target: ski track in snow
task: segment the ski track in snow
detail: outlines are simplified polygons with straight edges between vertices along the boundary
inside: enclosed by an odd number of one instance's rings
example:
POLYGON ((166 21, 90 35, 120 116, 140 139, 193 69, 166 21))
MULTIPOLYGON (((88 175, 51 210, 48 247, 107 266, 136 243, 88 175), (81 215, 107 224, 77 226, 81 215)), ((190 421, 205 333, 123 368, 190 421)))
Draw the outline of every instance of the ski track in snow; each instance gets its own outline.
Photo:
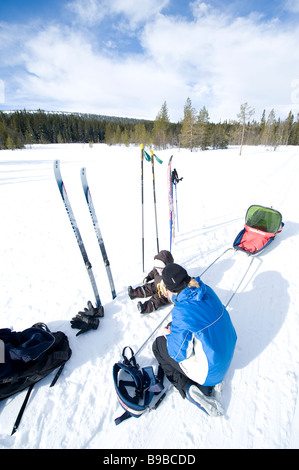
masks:
MULTIPOLYGON (((179 229, 176 234, 173 249, 175 261, 185 266, 191 275, 198 276, 231 245, 243 226, 247 208, 252 204, 271 206, 282 213, 285 227, 270 246, 254 260, 247 275, 228 308, 238 336, 235 354, 224 384, 222 398, 225 414, 220 418, 211 418, 201 412, 172 389, 158 409, 137 419, 132 418, 115 427, 114 419, 124 412, 117 401, 112 378, 112 365, 118 361, 125 346, 131 346, 136 352, 172 308, 166 307, 146 316, 141 316, 127 294, 128 285, 137 286, 152 268, 156 246, 151 165, 144 161, 145 241, 145 273, 142 272, 141 245, 141 208, 140 151, 138 147, 70 144, 66 145, 36 145, 26 150, 0 151, 1 237, 1 328, 11 328, 20 331, 39 321, 45 322, 53 331, 60 329, 68 335, 73 353, 55 387, 49 388, 51 375, 35 386, 17 433, 9 436, 26 391, 0 403, 0 449, 142 449, 261 448, 282 449, 299 447, 298 377, 299 373, 299 325, 298 318, 299 286, 297 267, 299 220, 297 204, 298 196, 299 162, 297 147, 280 147, 276 151, 263 147, 244 147, 241 158, 237 148, 200 152, 172 149, 156 152, 164 164, 155 164, 159 249, 169 249, 167 166, 169 158, 173 153, 173 166, 184 179, 177 185, 179 229), (105 312, 98 329, 76 337, 77 330, 71 330, 70 321, 93 297, 89 280, 54 177, 53 161, 60 159, 62 176, 95 276, 105 312), (108 279, 81 186, 80 169, 85 166, 94 205, 110 263, 117 294, 116 299, 112 300, 108 279)), ((217 292, 224 304, 228 302, 252 259, 231 249, 201 277, 217 292)), ((151 349, 154 336, 137 356, 141 365, 156 365, 151 349)))

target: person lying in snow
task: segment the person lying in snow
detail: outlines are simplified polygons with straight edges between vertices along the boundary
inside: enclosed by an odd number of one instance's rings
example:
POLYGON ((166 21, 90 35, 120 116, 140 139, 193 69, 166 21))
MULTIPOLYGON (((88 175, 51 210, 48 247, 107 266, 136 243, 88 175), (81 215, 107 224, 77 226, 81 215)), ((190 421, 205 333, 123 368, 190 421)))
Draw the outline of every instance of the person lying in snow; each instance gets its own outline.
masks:
POLYGON ((162 272, 166 265, 174 262, 173 256, 170 252, 166 250, 161 250, 154 258, 154 265, 153 270, 148 273, 143 282, 143 286, 139 286, 134 289, 130 285, 128 288, 128 294, 131 299, 141 298, 145 298, 149 297, 151 298, 143 303, 140 300, 137 305, 138 311, 142 314, 146 313, 150 313, 159 308, 168 304, 169 302, 168 298, 163 295, 159 294, 159 285, 162 279, 162 272))
POLYGON ((178 390, 183 398, 187 399, 200 408, 204 408, 207 413, 213 416, 218 416, 222 414, 221 406, 214 397, 214 386, 221 383, 230 365, 234 352, 237 336, 228 312, 212 289, 201 281, 200 277, 191 278, 183 267, 174 263, 166 266, 163 271, 161 287, 164 288, 164 293, 174 304, 172 311, 172 322, 163 329, 163 335, 156 338, 152 347, 153 352, 168 379, 178 390))

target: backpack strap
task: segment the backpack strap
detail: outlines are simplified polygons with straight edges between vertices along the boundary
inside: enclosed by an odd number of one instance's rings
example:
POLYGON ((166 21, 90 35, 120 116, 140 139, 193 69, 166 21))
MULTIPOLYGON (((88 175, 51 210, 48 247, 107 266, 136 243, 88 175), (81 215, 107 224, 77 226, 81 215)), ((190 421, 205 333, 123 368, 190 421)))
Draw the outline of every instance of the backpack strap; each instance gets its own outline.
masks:
POLYGON ((128 366, 133 366, 139 368, 139 366, 136 362, 135 354, 130 346, 127 346, 123 349, 122 354, 123 360, 123 364, 127 365, 128 366), (125 352, 128 347, 129 351, 130 349, 131 355, 130 359, 128 359, 125 353, 125 352))

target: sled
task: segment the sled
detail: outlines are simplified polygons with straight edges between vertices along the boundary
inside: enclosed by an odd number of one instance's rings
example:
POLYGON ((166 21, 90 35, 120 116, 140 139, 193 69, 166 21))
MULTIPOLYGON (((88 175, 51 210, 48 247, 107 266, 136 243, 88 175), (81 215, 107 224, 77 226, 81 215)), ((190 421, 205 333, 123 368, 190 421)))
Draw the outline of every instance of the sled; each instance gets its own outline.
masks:
POLYGON ((263 250, 273 241, 277 233, 280 233, 283 227, 282 217, 281 213, 274 209, 257 205, 251 205, 248 209, 246 214, 244 227, 237 236, 234 241, 233 246, 236 250, 246 251, 248 255, 254 255, 261 252, 263 250))

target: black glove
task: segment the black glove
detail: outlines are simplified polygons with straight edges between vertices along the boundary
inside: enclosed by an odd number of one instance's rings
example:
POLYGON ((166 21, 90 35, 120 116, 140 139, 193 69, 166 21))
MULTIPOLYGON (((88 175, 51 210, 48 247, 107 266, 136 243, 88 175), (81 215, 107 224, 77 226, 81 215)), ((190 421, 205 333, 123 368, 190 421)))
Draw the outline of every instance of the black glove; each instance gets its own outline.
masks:
POLYGON ((96 330, 98 327, 99 323, 99 319, 79 312, 75 317, 73 317, 70 323, 72 328, 75 328, 81 330, 75 335, 77 336, 86 332, 92 329, 96 330))
POLYGON ((81 311, 77 313, 87 316, 92 317, 103 317, 104 315, 104 309, 102 306, 98 307, 93 307, 91 301, 88 301, 87 306, 89 308, 84 308, 84 312, 81 311))

